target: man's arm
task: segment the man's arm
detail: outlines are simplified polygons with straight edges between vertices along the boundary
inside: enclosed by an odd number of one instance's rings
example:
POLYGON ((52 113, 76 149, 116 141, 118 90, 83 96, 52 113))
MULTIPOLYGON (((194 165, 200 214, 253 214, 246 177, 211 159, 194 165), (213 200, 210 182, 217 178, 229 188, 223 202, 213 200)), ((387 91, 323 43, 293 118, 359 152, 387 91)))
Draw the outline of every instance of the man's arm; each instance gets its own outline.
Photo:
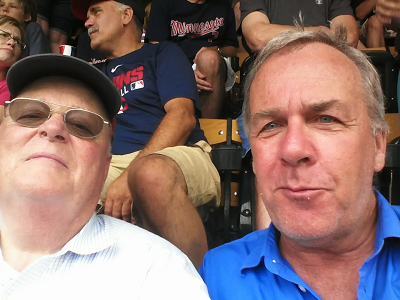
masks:
POLYGON ((284 30, 288 30, 293 28, 293 26, 271 24, 267 15, 259 11, 254 11, 245 17, 242 23, 242 31, 247 43, 251 50, 255 52, 259 51, 274 37, 284 30))
POLYGON ((352 15, 341 15, 332 19, 330 28, 334 33, 335 28, 338 26, 344 26, 347 30, 347 43, 351 46, 356 48, 359 38, 359 32, 356 20, 355 19, 352 15))
POLYGON ((194 128, 196 123, 196 120, 194 114, 194 107, 192 99, 182 98, 175 98, 167 102, 164 107, 166 114, 157 129, 148 143, 141 151, 138 158, 163 149, 169 147, 181 145, 185 145, 187 139, 194 128))
POLYGON ((362 20, 366 18, 373 10, 375 7, 377 0, 366 0, 359 4, 355 9, 355 14, 356 18, 362 20))
POLYGON ((391 24, 393 18, 400 18, 400 0, 378 0, 376 6, 376 14, 379 20, 384 24, 391 24))
MULTIPOLYGON (((271 24, 267 15, 262 12, 258 11, 254 11, 245 17, 242 22, 242 31, 248 45, 254 52, 258 52, 273 38, 282 32, 288 30, 296 28, 291 25, 285 25, 271 24)), ((328 30, 328 28, 324 26, 314 26, 310 27, 306 27, 305 30, 328 30)))
POLYGON ((193 101, 187 98, 175 98, 168 101, 164 106, 166 113, 164 117, 148 143, 126 169, 110 186, 107 194, 107 198, 105 204, 104 213, 111 216, 122 219, 129 222, 131 221, 131 211, 132 199, 127 182, 127 178, 129 167, 136 159, 171 146, 184 145, 188 137, 196 124, 193 101))

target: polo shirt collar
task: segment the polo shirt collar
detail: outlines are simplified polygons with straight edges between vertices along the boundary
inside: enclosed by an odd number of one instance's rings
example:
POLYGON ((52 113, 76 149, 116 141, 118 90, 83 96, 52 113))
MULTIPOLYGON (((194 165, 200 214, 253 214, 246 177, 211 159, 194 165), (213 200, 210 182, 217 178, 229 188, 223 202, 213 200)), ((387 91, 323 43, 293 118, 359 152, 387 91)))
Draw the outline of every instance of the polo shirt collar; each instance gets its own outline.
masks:
POLYGON ((385 239, 390 238, 400 238, 400 219, 393 208, 385 198, 377 191, 375 191, 377 196, 378 216, 377 228, 376 232, 375 243, 375 247, 373 256, 380 252, 383 246, 385 239))
MULTIPOLYGON (((266 269, 275 274, 279 274, 281 276, 289 270, 293 272, 293 268, 280 253, 276 239, 280 233, 279 232, 272 223, 267 229, 263 230, 264 234, 258 235, 266 238, 263 241, 251 250, 241 266, 241 272, 243 273, 245 269, 255 268, 263 263, 266 269)), ((378 254, 382 248, 384 243, 384 239, 392 237, 400 238, 400 218, 386 199, 377 191, 375 191, 377 197, 378 213, 378 218, 374 253, 370 258, 378 254)))

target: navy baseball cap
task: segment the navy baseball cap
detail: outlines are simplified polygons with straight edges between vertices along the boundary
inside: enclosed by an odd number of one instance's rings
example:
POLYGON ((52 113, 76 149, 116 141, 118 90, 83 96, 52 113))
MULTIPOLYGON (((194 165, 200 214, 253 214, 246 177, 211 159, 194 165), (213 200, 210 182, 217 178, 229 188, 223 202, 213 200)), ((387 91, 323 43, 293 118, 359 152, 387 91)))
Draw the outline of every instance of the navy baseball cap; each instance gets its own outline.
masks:
POLYGON ((86 20, 87 18, 87 13, 89 8, 92 3, 97 3, 107 1, 115 1, 129 6, 133 9, 134 15, 138 18, 142 25, 143 25, 145 16, 145 11, 142 3, 141 0, 102 0, 104 1, 98 0, 71 0, 71 7, 72 11, 76 17, 82 20, 86 20))
POLYGON ((30 84, 41 78, 56 76, 61 76, 71 78, 79 81, 92 90, 98 97, 105 110, 110 121, 112 121, 118 113, 121 106, 121 97, 118 91, 112 82, 105 74, 95 67, 87 62, 76 57, 58 54, 49 53, 47 54, 40 54, 26 57, 13 64, 7 73, 7 85, 12 99, 16 97, 30 84))

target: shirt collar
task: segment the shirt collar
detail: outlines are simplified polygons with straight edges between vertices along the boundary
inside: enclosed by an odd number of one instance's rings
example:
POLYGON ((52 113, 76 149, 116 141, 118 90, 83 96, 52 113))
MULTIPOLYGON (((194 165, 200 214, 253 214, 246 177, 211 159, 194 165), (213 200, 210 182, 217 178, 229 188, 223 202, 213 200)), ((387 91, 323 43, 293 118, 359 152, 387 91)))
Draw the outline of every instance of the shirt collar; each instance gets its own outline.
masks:
POLYGON ((280 235, 279 231, 275 227, 272 223, 268 228, 264 230, 259 234, 259 238, 263 239, 262 243, 259 244, 255 247, 251 251, 244 261, 241 269, 242 273, 244 269, 252 268, 256 267, 262 263, 264 263, 269 270, 270 262, 277 267, 272 268, 276 270, 270 270, 271 272, 278 271, 276 268, 280 268, 284 266, 282 254, 279 251, 278 244, 276 240, 278 235, 280 235))
POLYGON ((378 253, 382 249, 385 239, 393 237, 396 238, 400 238, 400 220, 399 216, 394 209, 398 210, 398 207, 390 205, 388 201, 377 191, 375 191, 377 196, 378 218, 376 234, 375 241, 375 245, 374 254, 378 253))
MULTIPOLYGON (((287 270, 293 270, 291 266, 281 254, 278 247, 277 238, 280 233, 279 232, 271 222, 271 225, 260 234, 259 237, 264 239, 262 243, 252 249, 246 258, 245 258, 241 268, 241 272, 247 269, 258 267, 263 261, 265 266, 270 272, 281 275, 282 271, 287 270)), ((384 243, 384 239, 391 237, 400 238, 400 219, 393 208, 385 198, 377 191, 375 191, 377 196, 378 216, 377 228, 375 242, 375 248, 373 256, 377 254, 382 248, 384 243)))
POLYGON ((62 255, 69 251, 81 255, 87 255, 95 253, 105 249, 112 245, 115 241, 108 233, 105 229, 105 224, 104 219, 94 213, 87 224, 55 255, 62 255))

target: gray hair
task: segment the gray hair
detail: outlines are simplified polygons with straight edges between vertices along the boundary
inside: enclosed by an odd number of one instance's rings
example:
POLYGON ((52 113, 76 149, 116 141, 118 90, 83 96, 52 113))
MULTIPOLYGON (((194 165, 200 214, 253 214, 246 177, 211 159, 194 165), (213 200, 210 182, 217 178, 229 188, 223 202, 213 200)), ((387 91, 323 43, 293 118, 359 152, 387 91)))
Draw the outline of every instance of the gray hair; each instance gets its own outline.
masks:
MULTIPOLYGON (((141 39, 141 38, 143 30, 143 26, 135 14, 133 16, 133 20, 137 30, 137 35, 139 42, 141 39)), ((132 7, 116 1, 113 1, 115 4, 117 10, 121 12, 123 12, 127 9, 132 7)))
POLYGON ((296 29, 286 31, 271 40, 261 51, 255 60, 254 65, 247 77, 244 88, 245 97, 244 102, 244 129, 245 133, 249 138, 251 113, 250 110, 250 88, 255 78, 261 67, 270 56, 285 49, 290 53, 309 44, 314 43, 322 43, 330 46, 338 50, 348 57, 356 66, 361 75, 364 95, 370 121, 371 128, 374 135, 378 133, 388 133, 388 125, 384 118, 385 110, 385 98, 382 89, 379 75, 374 67, 365 54, 345 43, 347 34, 345 27, 338 27, 334 35, 319 30, 311 31, 305 31, 304 28, 296 24, 296 29))

